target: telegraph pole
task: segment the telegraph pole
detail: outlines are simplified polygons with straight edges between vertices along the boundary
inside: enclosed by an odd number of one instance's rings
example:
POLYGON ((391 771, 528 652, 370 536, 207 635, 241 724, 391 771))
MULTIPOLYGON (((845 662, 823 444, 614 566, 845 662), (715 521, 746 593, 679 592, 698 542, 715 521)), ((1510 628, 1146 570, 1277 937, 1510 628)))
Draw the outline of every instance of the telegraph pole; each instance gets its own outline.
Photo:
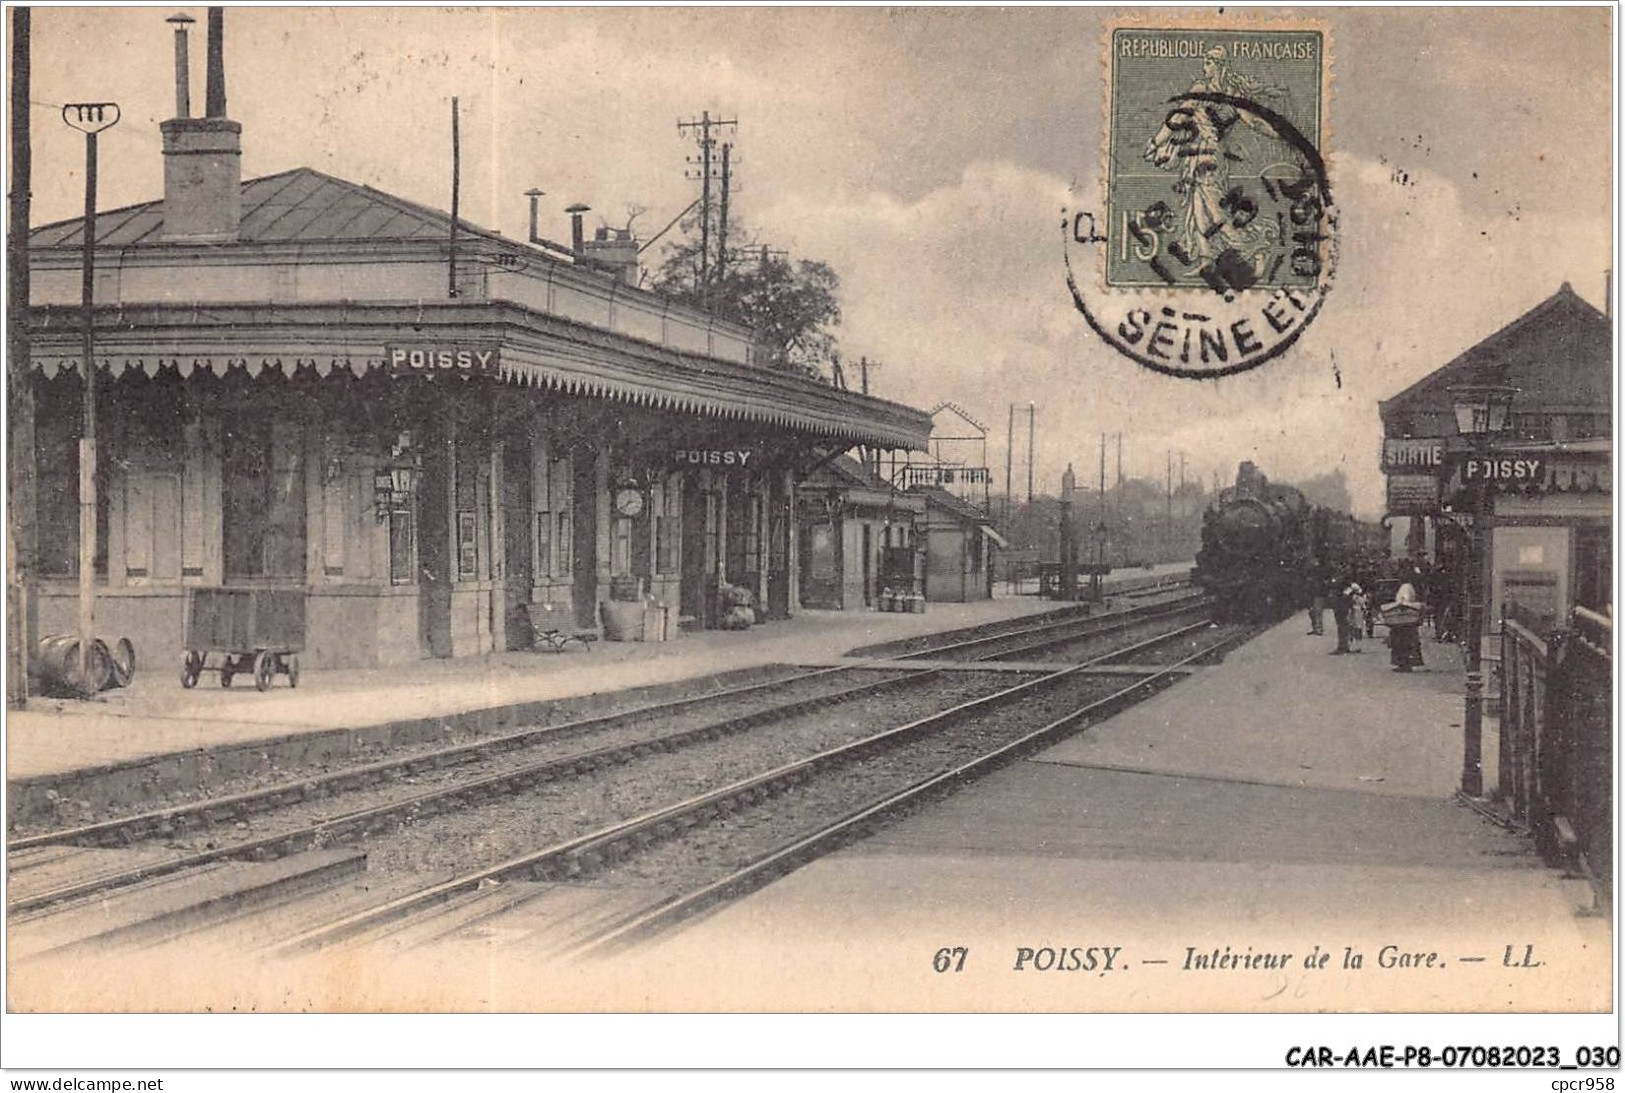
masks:
POLYGON ((1126 533, 1127 529, 1123 514, 1123 480, 1122 457, 1122 435, 1120 431, 1116 436, 1116 521, 1120 543, 1119 558, 1120 564, 1126 564, 1127 537, 1126 533))
MULTIPOLYGON (((94 627, 96 527, 96 398, 94 348, 94 259, 95 255, 98 133, 117 124, 121 115, 117 103, 68 103, 61 108, 64 123, 86 134, 85 194, 82 257, 82 307, 83 427, 79 450, 80 543, 79 560, 79 677, 77 684, 84 696, 94 694, 97 688, 91 672, 94 627)), ((212 21, 218 9, 209 10, 212 21)), ((211 48, 217 37, 211 36, 211 48)))
POLYGON ((1027 494, 1027 501, 1030 506, 1033 502, 1034 483, 1035 421, 1035 403, 1029 402, 1029 442, 1027 466, 1028 477, 1027 494))
POLYGON ((723 143, 722 150, 721 185, 719 208, 719 223, 716 273, 719 281, 724 277, 728 250, 728 239, 731 169, 731 143, 723 143))
POLYGON ((7 335, 8 376, 9 498, 7 526, 8 587, 7 633, 8 707, 25 709, 28 696, 28 644, 35 628, 31 621, 36 543, 36 466, 33 392, 27 320, 29 301, 29 226, 31 199, 31 151, 29 123, 31 10, 25 6, 12 8, 12 81, 10 107, 11 190, 9 195, 8 276, 9 317, 7 335))
POLYGON ((701 207, 701 243, 699 280, 702 302, 704 302, 710 279, 710 230, 712 218, 712 173, 713 151, 716 141, 712 134, 712 128, 737 127, 737 119, 712 119, 708 111, 703 111, 700 121, 678 122, 679 134, 688 129, 696 132, 700 151, 698 162, 702 184, 701 207))
POLYGON ((448 298, 456 298, 458 294, 457 283, 457 250, 460 192, 460 155, 459 100, 457 96, 452 96, 451 103, 452 181, 451 190, 451 218, 448 245, 449 260, 448 265, 448 298))
POLYGON ((1098 486, 1099 490, 1099 527, 1097 535, 1097 544, 1096 559, 1097 565, 1104 565, 1107 534, 1105 479, 1106 475, 1106 434, 1102 432, 1100 446, 1098 486))
POLYGON ((1012 496, 1013 436, 1014 438, 1015 404, 1011 403, 1009 407, 1009 423, 1007 435, 1006 486, 1004 501, 1004 523, 1007 533, 1010 529, 1012 496))
POLYGON ((1173 560, 1173 543, 1172 510, 1171 502, 1172 496, 1172 450, 1167 450, 1167 482, 1164 544, 1168 554, 1168 560, 1173 560))

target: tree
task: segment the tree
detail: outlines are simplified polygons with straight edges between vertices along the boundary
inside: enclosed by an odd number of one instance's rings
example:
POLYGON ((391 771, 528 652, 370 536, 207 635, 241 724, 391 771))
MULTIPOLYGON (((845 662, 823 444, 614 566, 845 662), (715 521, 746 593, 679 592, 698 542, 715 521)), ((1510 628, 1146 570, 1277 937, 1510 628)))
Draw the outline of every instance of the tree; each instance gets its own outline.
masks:
POLYGON ((652 284, 656 291, 752 329, 770 367, 822 378, 827 367, 840 360, 833 328, 840 324, 839 277, 831 267, 821 261, 781 259, 763 248, 731 250, 719 267, 714 254, 702 273, 697 218, 684 224, 685 239, 670 246, 652 284))

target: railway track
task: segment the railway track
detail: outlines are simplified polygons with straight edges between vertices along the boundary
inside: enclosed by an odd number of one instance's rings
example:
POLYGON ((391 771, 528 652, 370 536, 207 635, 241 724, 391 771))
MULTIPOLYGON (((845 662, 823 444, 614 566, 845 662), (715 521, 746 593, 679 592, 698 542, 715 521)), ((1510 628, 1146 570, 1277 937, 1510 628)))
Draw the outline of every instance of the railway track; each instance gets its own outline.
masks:
POLYGON ((15 915, 233 857, 260 861, 378 831, 406 816, 420 816, 504 792, 513 792, 559 777, 730 734, 918 680, 928 673, 906 670, 876 671, 861 665, 813 670, 800 676, 751 685, 708 696, 680 699, 556 725, 533 727, 487 739, 122 818, 10 840, 7 857, 11 880, 8 913, 15 915), (146 850, 137 865, 75 878, 59 883, 37 883, 32 874, 44 868, 61 875, 66 857, 38 854, 46 847, 92 847, 146 850), (153 843, 172 845, 191 832, 206 832, 209 844, 185 854, 153 854, 153 843), (273 832, 248 834, 247 818, 275 812, 282 816, 273 832), (565 751, 571 742, 601 739, 599 746, 565 751), (447 784, 420 789, 423 778, 443 778, 447 784), (335 812, 323 807, 341 798, 350 806, 335 812), (366 804, 355 801, 375 789, 366 804), (744 713, 726 715, 743 703, 744 713))
MULTIPOLYGON (((1015 759, 1049 745, 1173 682, 1176 670, 1215 655, 1251 636, 1251 631, 1229 633, 1172 662, 1154 674, 1140 678, 1035 727, 1021 725, 973 754, 917 777, 906 769, 897 773, 901 788, 860 803, 831 821, 802 832, 796 832, 748 857, 747 861, 719 876, 690 884, 578 936, 564 950, 577 957, 607 955, 647 941, 692 918, 710 912, 928 802, 1015 759)), ((1039 683, 1069 674, 1075 669, 1064 669, 1039 683)))
MULTIPOLYGON (((453 904, 475 919, 517 893, 485 891, 512 877, 559 879, 598 872, 628 854, 666 842, 713 818, 757 807, 837 768, 869 778, 870 758, 931 737, 930 747, 946 747, 938 731, 993 720, 992 711, 1030 705, 1035 695, 1066 692, 1091 709, 1160 686, 1207 652, 1194 653, 1129 683, 1097 673, 1109 664, 1153 659, 1156 651, 1190 640, 1206 624, 1194 622, 1118 644, 1086 661, 1037 675, 864 661, 559 724, 536 727, 216 798, 12 841, 9 912, 20 925, 107 898, 109 894, 187 877, 225 862, 265 862, 363 840, 370 863, 405 861, 402 847, 448 826, 478 831, 488 814, 492 831, 516 820, 535 828, 535 815, 574 815, 589 822, 544 826, 544 850, 510 855, 427 885, 408 868, 351 899, 307 900, 293 920, 299 927, 269 926, 268 946, 281 953, 390 929, 387 923, 453 904), (666 804, 647 791, 655 785, 697 790, 666 804), (877 733, 870 730, 902 709, 925 712, 877 733), (595 792, 604 798, 603 816, 578 806, 595 792)), ((1130 634, 1129 619, 1143 629, 1193 609, 1155 605, 1122 615, 1028 627, 1053 641, 1130 634)))
MULTIPOLYGON (((340 946, 369 946, 397 939, 405 948, 433 944, 511 911, 545 891, 549 883, 589 881, 661 890, 656 898, 559 936, 527 937, 526 951, 576 955, 601 953, 645 939, 683 920, 738 897, 932 798, 1175 682, 1184 668, 1246 637, 1233 632, 1146 675, 1129 678, 1088 675, 1095 662, 1073 665, 666 806, 309 927, 269 949, 283 956, 340 946), (752 822, 731 827, 727 821, 748 814, 752 822)), ((1133 651, 1171 640, 1166 636, 1137 643, 1133 651)))
POLYGON ((904 661, 918 659, 983 661, 1003 659, 1026 659, 1037 653, 1086 644, 1098 645, 1102 640, 1156 626, 1166 619, 1209 612, 1212 602, 1202 594, 1119 613, 1066 619, 1012 632, 974 637, 899 658, 904 661))

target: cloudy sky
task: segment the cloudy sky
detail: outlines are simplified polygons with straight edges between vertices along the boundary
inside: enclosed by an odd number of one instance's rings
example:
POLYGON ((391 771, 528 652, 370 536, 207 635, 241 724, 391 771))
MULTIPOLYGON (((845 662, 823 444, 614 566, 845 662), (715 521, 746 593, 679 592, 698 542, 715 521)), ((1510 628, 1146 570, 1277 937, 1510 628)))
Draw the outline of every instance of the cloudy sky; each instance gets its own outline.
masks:
MULTIPOLYGON (((1186 452, 1188 473, 1229 478, 1244 457, 1284 480, 1344 468, 1364 511, 1381 511, 1376 404, 1550 295, 1565 281, 1600 308, 1612 250, 1610 9, 1319 9, 1309 14, 1330 32, 1329 171, 1344 230, 1335 286, 1322 315, 1285 358, 1229 381, 1198 383, 1155 376, 1104 348, 1083 325, 1066 292, 1057 223, 1074 183, 1092 187, 1101 163, 1102 28, 1112 10, 656 9, 570 10, 247 8, 227 11, 228 112, 243 124, 245 178, 305 165, 442 208, 449 206, 449 100, 461 98, 465 216, 518 238, 526 232, 525 189, 543 188, 545 234, 567 237, 563 206, 583 200, 617 224, 629 202, 649 208, 638 228, 655 231, 695 197, 676 123, 705 111, 737 118, 735 211, 763 241, 832 264, 843 278, 843 352, 880 361, 875 393, 926 408, 953 400, 990 427, 988 460, 1002 474, 1008 405, 1038 403, 1038 484, 1053 490, 1067 461, 1092 469, 1100 432, 1125 433, 1125 473, 1161 476, 1166 449, 1186 452)), ((36 9, 34 15, 34 211, 37 224, 80 212, 82 140, 63 126, 54 105, 70 100, 117 99, 126 118, 102 143, 102 209, 161 195, 158 122, 174 111, 169 9, 36 9)), ((195 110, 202 106, 203 8, 193 38, 195 110)), ((1025 427, 1019 429, 1016 479, 1024 479, 1025 427)))

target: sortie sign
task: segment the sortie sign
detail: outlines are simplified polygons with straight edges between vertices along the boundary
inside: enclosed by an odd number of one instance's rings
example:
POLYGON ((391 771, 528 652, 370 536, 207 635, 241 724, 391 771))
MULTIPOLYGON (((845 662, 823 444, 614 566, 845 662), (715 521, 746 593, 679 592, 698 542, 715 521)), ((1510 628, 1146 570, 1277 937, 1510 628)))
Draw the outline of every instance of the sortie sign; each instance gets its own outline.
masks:
POLYGON ((1401 471, 1415 473, 1435 472, 1443 465, 1445 457, 1445 441, 1438 438, 1384 438, 1381 466, 1384 472, 1401 471))

